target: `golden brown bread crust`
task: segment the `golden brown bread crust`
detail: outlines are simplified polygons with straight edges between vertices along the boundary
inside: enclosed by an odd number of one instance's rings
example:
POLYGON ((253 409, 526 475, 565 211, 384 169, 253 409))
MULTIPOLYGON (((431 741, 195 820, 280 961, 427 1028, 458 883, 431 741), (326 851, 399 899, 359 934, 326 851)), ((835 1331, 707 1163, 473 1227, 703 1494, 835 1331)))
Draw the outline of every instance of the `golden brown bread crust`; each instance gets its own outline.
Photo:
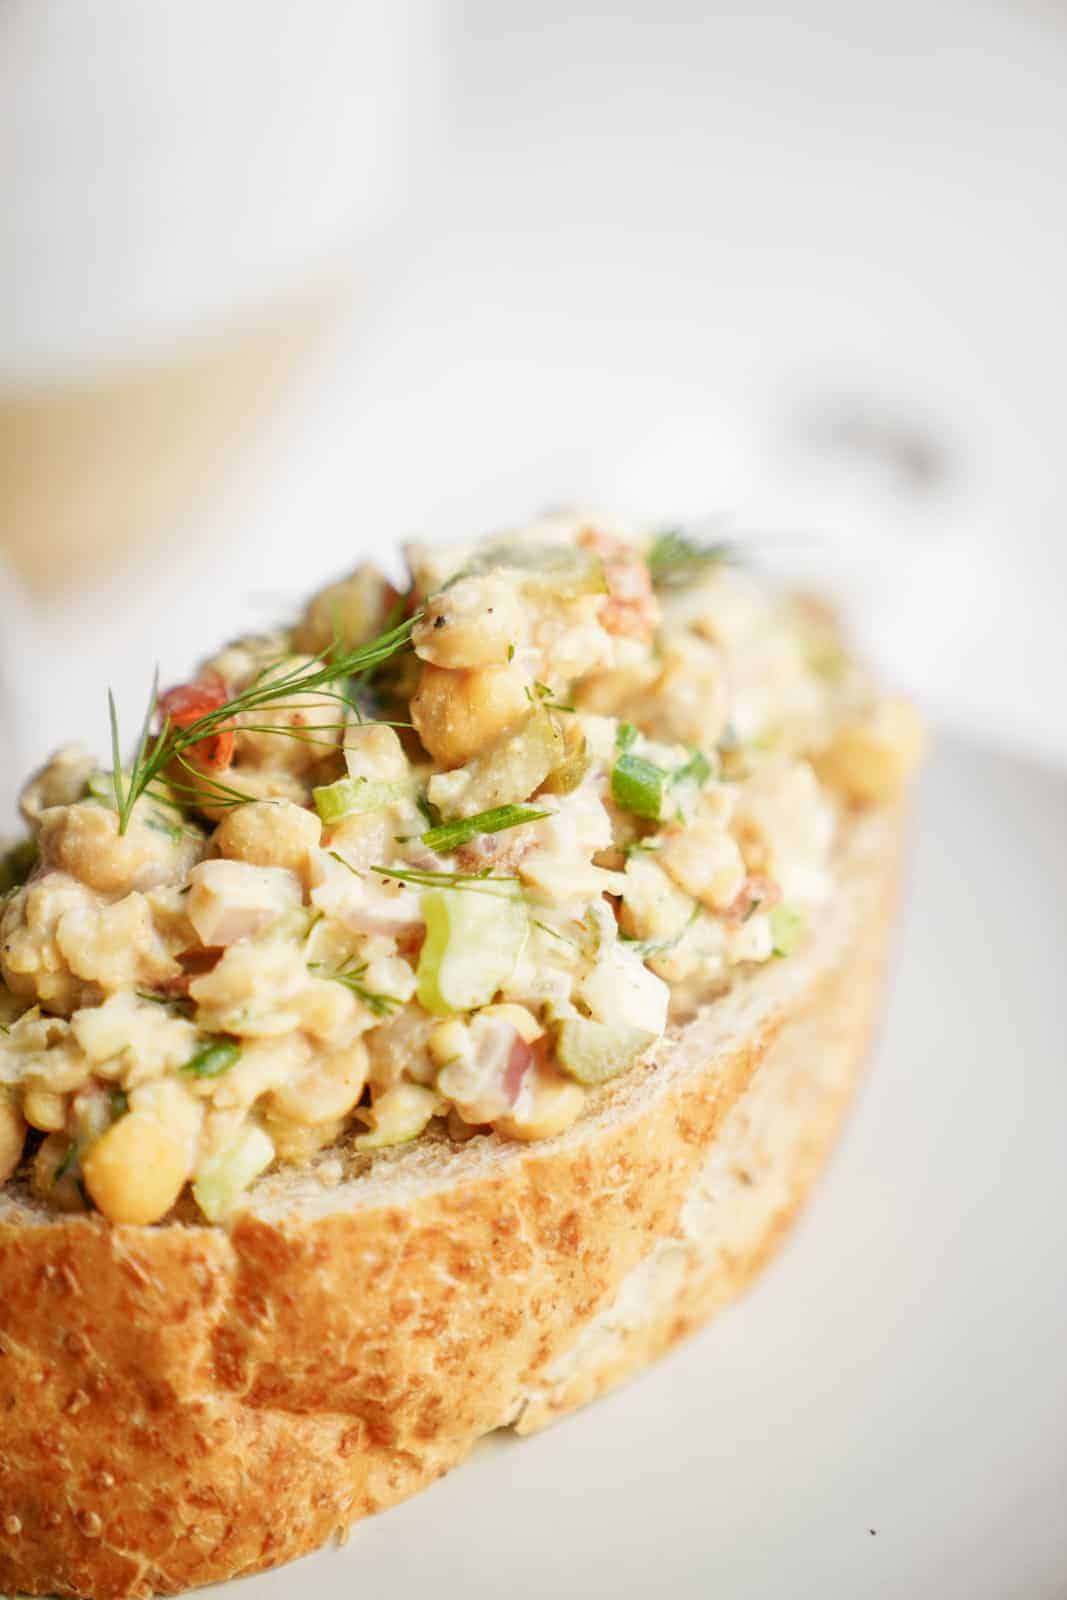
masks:
POLYGON ((230 1233, 204 1226, 118 1227, 85 1217, 52 1220, 8 1206, 0 1230, 0 1589, 96 1597, 169 1592, 276 1564, 310 1550, 356 1519, 411 1494, 465 1457, 482 1434, 507 1423, 527 1432, 618 1382, 683 1337, 741 1289, 770 1253, 819 1168, 866 1047, 895 876, 898 818, 885 812, 853 829, 843 865, 845 888, 834 934, 775 970, 795 969, 787 999, 760 1006, 761 978, 739 1002, 732 1036, 709 1051, 707 1018, 685 1029, 666 1062, 604 1113, 544 1146, 509 1146, 446 1182, 374 1187, 339 1206, 244 1215, 230 1233))

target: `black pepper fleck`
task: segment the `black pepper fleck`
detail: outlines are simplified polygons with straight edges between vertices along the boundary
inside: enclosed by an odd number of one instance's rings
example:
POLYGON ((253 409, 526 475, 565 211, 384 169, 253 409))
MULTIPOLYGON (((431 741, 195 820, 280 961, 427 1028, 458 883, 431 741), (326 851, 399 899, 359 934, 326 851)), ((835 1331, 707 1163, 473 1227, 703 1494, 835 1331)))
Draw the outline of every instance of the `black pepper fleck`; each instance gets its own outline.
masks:
POLYGON ((435 618, 433 626, 434 626, 435 630, 444 626, 446 621, 445 616, 441 614, 435 618))

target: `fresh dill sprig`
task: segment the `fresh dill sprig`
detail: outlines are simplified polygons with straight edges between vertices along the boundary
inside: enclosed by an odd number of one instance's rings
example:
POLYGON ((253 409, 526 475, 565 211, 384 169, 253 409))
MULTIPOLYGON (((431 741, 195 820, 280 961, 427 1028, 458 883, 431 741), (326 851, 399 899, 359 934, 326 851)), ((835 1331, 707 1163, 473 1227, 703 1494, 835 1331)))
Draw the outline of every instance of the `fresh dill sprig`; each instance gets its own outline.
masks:
POLYGON ((665 939, 657 940, 650 939, 644 940, 633 939, 624 934, 620 934, 620 941, 624 943, 630 951, 640 956, 642 960, 652 956, 665 954, 674 949, 684 938, 692 926, 702 914, 700 905, 694 905, 692 912, 686 922, 676 934, 665 939))
POLYGON ((399 1007, 404 1003, 401 998, 368 989, 361 980, 367 969, 367 962, 355 964, 351 961, 335 971, 325 971, 323 963, 309 963, 309 970, 322 970, 326 978, 341 983, 376 1016, 383 1017, 388 1016, 393 1008, 399 1007))
MULTIPOLYGON (((511 875, 494 875, 488 867, 476 873, 450 873, 411 868, 388 867, 383 865, 375 865, 369 869, 385 878, 422 887, 459 889, 498 893, 498 886, 518 885, 518 877, 511 875)), ((347 866, 351 865, 338 856, 334 856, 347 866)))
POLYGON ((508 804, 480 812, 472 816, 434 826, 421 835, 421 842, 436 853, 448 854, 480 836, 493 834, 518 826, 544 819, 551 814, 548 810, 527 805, 508 804))
POLYGON ((195 1013, 195 1005, 190 996, 172 996, 147 990, 136 990, 135 995, 141 1000, 164 1006, 175 1011, 178 1015, 188 1018, 195 1013))
MULTIPOLYGON (((280 708, 291 698, 315 691, 328 694, 359 712, 353 697, 331 687, 340 681, 359 676, 383 663, 407 643, 418 614, 361 646, 339 655, 319 654, 310 664, 301 662, 277 676, 267 677, 278 663, 266 663, 243 691, 184 726, 176 726, 167 717, 153 739, 149 730, 158 705, 158 670, 154 680, 134 760, 128 773, 123 772, 117 714, 112 690, 108 692, 114 787, 120 835, 126 831, 137 800, 169 765, 177 762, 193 773, 196 793, 214 789, 220 795, 215 804, 243 803, 252 798, 224 785, 184 760, 186 751, 226 730, 234 720, 267 707, 280 708)), ((307 730, 282 725, 268 730, 287 736, 303 737, 307 730)))
POLYGON ((579 944, 544 921, 532 918, 533 926, 560 942, 574 949, 580 949, 579 944))
POLYGON ((576 713, 577 707, 572 704, 563 703, 555 699, 552 689, 547 685, 539 681, 534 681, 533 692, 528 685, 525 689, 526 698, 533 704, 535 699, 546 708, 566 713, 576 713))
POLYGON ((657 534, 645 558, 654 587, 659 588, 682 587, 698 578, 711 566, 728 563, 736 560, 736 549, 727 543, 701 544, 675 528, 657 534))

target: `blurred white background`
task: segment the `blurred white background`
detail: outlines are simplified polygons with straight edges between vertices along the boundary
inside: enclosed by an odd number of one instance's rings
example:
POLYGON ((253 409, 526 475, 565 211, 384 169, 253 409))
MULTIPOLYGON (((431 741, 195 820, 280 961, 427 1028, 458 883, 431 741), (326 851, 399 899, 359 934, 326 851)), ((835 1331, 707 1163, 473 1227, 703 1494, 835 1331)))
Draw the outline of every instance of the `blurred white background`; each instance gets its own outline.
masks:
MULTIPOLYGON (((325 577, 409 534, 445 536, 519 521, 546 505, 577 501, 659 520, 715 517, 782 570, 824 583, 841 597, 869 650, 944 723, 1067 766, 1067 539, 1061 413, 1066 360, 1067 6, 903 2, 891 9, 821 0, 784 8, 665 4, 585 7, 479 0, 348 6, 339 0, 173 5, 112 0, 85 11, 56 0, 16 0, 0 19, 0 178, 4 190, 0 328, 6 460, 23 461, 24 397, 133 374, 257 320, 303 357, 270 411, 254 404, 278 363, 268 361, 241 403, 255 426, 219 425, 226 470, 199 473, 118 563, 81 565, 72 585, 60 553, 29 569, 9 526, 0 641, 5 813, 20 770, 72 732, 105 747, 105 688, 113 682, 131 732, 157 660, 167 682, 223 636, 273 620, 325 577), (326 333, 306 343, 292 302, 311 295, 326 333)), ((122 479, 129 425, 97 431, 122 479)), ((207 416, 220 381, 209 370, 193 404, 207 416)))

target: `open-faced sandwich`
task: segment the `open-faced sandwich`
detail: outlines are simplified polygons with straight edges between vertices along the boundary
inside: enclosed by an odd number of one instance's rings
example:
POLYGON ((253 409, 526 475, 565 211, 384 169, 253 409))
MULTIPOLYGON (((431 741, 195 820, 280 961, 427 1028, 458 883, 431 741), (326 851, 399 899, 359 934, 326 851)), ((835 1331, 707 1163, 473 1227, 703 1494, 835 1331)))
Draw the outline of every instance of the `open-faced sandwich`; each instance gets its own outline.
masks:
POLYGON ((227 645, 187 682, 153 694, 135 749, 115 732, 107 765, 77 746, 62 748, 23 790, 28 835, 6 857, 0 950, 0 1588, 96 1597, 170 1592, 287 1560, 438 1477, 493 1428, 535 1429, 642 1367, 735 1295, 770 1252, 819 1168, 865 1049, 888 926, 902 806, 920 737, 911 708, 882 696, 848 654, 825 607, 760 586, 722 550, 561 517, 468 547, 412 547, 404 593, 367 565, 317 595, 291 629, 227 645))

